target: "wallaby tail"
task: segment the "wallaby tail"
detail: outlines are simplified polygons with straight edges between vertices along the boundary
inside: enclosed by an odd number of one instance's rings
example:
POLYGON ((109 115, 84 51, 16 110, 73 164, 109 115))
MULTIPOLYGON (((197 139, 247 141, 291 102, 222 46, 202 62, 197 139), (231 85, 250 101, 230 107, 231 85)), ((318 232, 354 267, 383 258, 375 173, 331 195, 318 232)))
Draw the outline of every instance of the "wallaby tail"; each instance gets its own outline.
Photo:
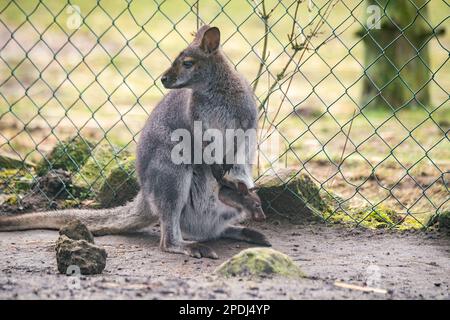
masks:
POLYGON ((72 220, 77 219, 84 223, 93 234, 97 236, 100 235, 124 233, 141 229, 149 225, 157 219, 151 214, 140 192, 134 200, 123 206, 107 209, 73 209, 38 212, 13 216, 0 216, 0 231, 16 231, 21 230, 44 229, 58 230, 67 223, 72 220))

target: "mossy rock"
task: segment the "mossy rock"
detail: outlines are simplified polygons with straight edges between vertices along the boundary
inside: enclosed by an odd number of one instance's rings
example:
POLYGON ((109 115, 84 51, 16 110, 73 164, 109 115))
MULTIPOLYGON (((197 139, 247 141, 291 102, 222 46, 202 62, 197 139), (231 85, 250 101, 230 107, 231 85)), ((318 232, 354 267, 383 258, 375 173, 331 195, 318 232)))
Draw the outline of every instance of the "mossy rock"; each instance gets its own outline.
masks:
POLYGON ((48 198, 54 199, 59 198, 65 198, 69 197, 72 193, 76 194, 76 190, 72 185, 71 177, 70 173, 61 169, 55 169, 48 172, 43 176, 37 178, 32 187, 33 191, 44 194, 48 198))
POLYGON ((297 169, 282 169, 271 175, 262 176, 256 183, 259 188, 258 193, 262 201, 264 211, 268 216, 276 214, 286 216, 295 221, 313 220, 319 218, 323 212, 330 210, 330 205, 328 200, 322 196, 319 187, 314 183, 309 175, 303 173, 299 174, 297 169))
POLYGON ((112 207, 121 205, 130 200, 137 194, 139 188, 136 176, 134 172, 134 157, 127 151, 121 149, 106 142, 102 142, 92 152, 92 156, 87 160, 85 164, 79 172, 75 174, 73 181, 74 185, 85 190, 85 192, 93 194, 102 207, 112 207))
POLYGON ((65 235, 61 235, 56 243, 55 249, 56 251, 56 258, 58 271, 63 274, 67 273, 69 267, 74 266, 78 267, 82 275, 101 274, 106 265, 107 254, 104 248, 95 245, 85 240, 72 240, 65 235))
POLYGON ((96 146, 92 151, 90 156, 85 163, 79 172, 75 174, 73 180, 75 185, 94 191, 96 194, 100 190, 105 180, 112 169, 121 164, 124 160, 131 156, 128 151, 122 151, 116 146, 112 145, 105 141, 96 146))
POLYGON ((445 211, 441 213, 440 212, 438 219, 439 224, 439 228, 445 229, 446 230, 450 230, 450 211, 445 211))
POLYGON ((85 163, 89 157, 94 144, 88 140, 80 136, 76 136, 62 142, 58 142, 51 152, 42 159, 36 166, 36 171, 39 176, 44 176, 50 169, 62 169, 71 173, 78 172, 85 163))
POLYGON ((136 196, 139 190, 139 186, 135 171, 135 161, 134 157, 130 157, 125 159, 122 164, 112 168, 96 196, 97 199, 103 207, 113 207, 122 205, 131 200, 136 196))
POLYGON ((225 277, 240 276, 265 276, 270 275, 277 276, 295 277, 299 278, 305 276, 299 266, 295 264, 293 260, 288 256, 280 252, 270 248, 250 248, 242 251, 225 262, 218 267, 215 272, 217 274, 225 277))

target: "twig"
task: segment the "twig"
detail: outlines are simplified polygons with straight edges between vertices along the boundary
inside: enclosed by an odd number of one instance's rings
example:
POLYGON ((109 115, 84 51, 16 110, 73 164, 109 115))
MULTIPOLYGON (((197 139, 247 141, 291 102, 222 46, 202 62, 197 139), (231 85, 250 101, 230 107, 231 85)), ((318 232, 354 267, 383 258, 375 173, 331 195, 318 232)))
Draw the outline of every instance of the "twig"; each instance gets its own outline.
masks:
MULTIPOLYGON (((333 9, 340 0, 330 0, 325 10, 324 14, 314 28, 309 35, 307 35, 302 43, 297 43, 297 35, 295 38, 295 27, 299 5, 303 0, 298 0, 295 10, 293 25, 291 32, 288 36, 291 46, 294 51, 290 58, 281 72, 277 76, 277 81, 274 82, 267 93, 266 97, 260 105, 260 110, 263 109, 268 100, 268 98, 273 92, 276 86, 285 76, 287 70, 297 53, 301 51, 301 54, 296 65, 299 66, 304 56, 306 51, 308 51, 311 39, 319 34, 321 28, 330 15, 333 9)), ((290 76, 288 82, 288 86, 285 93, 273 118, 272 121, 268 121, 270 125, 264 138, 271 133, 270 129, 272 128, 280 112, 283 103, 291 86, 295 73, 295 69, 290 76)), ((264 120, 262 128, 266 127, 264 120)), ((262 129, 260 138, 262 138, 262 129)), ((265 111, 267 114, 267 109, 265 111)))
POLYGON ((382 294, 386 294, 388 290, 384 289, 376 288, 365 286, 361 286, 339 282, 336 281, 334 284, 337 287, 339 287, 352 290, 356 290, 366 292, 372 292, 382 294))
MULTIPOLYGON (((283 77, 296 55, 299 51, 298 47, 292 46, 294 53, 290 57, 288 61, 280 73, 277 74, 277 77, 273 84, 270 86, 267 94, 262 102, 260 103, 259 110, 262 110, 268 101, 276 86, 283 77)), ((297 0, 296 5, 295 12, 293 20, 293 27, 290 35, 287 35, 291 45, 294 38, 295 30, 295 26, 297 18, 299 5, 301 4, 303 0, 297 0)), ((265 127, 266 121, 268 118, 268 108, 264 112, 265 116, 260 132, 260 142, 261 140, 263 131, 265 127)))
POLYGON ((262 71, 267 59, 268 36, 269 34, 269 26, 268 21, 271 13, 272 11, 273 13, 274 7, 268 15, 266 12, 265 0, 263 0, 262 3, 262 12, 259 12, 261 18, 264 22, 265 34, 264 32, 263 48, 261 60, 256 77, 253 87, 253 90, 255 93, 258 85, 259 79, 261 77, 262 71))

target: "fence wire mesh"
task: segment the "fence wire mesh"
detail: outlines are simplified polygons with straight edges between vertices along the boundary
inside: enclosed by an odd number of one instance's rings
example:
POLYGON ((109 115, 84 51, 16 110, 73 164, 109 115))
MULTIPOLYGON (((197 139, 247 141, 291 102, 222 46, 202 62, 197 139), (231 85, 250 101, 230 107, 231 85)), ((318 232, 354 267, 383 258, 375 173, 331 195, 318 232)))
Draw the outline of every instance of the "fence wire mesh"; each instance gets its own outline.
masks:
MULTIPOLYGON (((133 155, 139 132, 151 110, 166 92, 158 80, 172 60, 192 39, 192 34, 204 23, 220 27, 224 52, 237 69, 251 82, 260 109, 259 148, 255 173, 256 179, 275 172, 285 184, 285 191, 304 198, 324 220, 333 221, 338 219, 353 223, 378 227, 428 227, 438 215, 449 210, 449 188, 450 148, 448 134, 450 126, 449 90, 450 80, 448 23, 450 10, 446 0, 333 0, 313 1, 283 0, 171 1, 155 0, 73 1, 30 0, 26 1, 0 1, 0 202, 4 208, 34 209, 27 199, 38 195, 48 208, 92 204, 92 199, 105 205, 114 205, 124 201, 117 190, 138 188, 134 178, 133 155), (321 197, 330 200, 331 205, 317 209, 314 192, 308 196, 288 182, 306 174, 317 186, 321 197), (51 174, 57 177, 52 186, 41 182, 51 174), (288 174, 280 175, 279 168, 290 168, 288 174), (59 172, 60 167, 70 175, 59 172)), ((267 208, 282 216, 282 210, 275 205, 276 197, 268 200, 267 208)))

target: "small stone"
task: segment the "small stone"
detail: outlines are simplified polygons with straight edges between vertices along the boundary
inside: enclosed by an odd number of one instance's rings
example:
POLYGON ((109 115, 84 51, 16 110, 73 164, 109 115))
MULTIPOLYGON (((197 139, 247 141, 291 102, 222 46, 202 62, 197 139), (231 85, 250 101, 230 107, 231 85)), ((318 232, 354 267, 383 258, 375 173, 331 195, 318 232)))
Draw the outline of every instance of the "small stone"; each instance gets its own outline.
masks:
POLYGON ((64 226, 59 230, 59 235, 64 235, 73 240, 84 240, 88 242, 93 244, 94 242, 94 238, 92 234, 84 224, 79 221, 80 220, 75 219, 64 226))
POLYGON ((86 241, 87 240, 73 240, 62 234, 59 238, 56 244, 56 256, 58 271, 63 274, 65 274, 70 266, 74 266, 78 267, 82 275, 99 274, 105 269, 107 255, 106 251, 102 248, 86 241))

